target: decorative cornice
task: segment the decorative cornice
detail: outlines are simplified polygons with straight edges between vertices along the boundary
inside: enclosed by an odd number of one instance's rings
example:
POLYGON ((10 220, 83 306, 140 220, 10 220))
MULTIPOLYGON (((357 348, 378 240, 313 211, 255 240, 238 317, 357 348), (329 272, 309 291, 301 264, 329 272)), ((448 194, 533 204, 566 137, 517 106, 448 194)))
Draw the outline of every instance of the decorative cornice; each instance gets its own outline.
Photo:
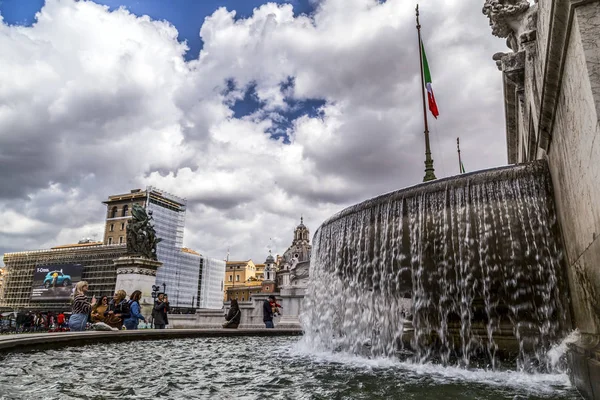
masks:
POLYGON ((506 127, 507 153, 508 163, 513 164, 518 162, 518 113, 519 98, 524 94, 525 64, 525 51, 518 51, 520 52, 507 54, 503 53, 496 53, 492 59, 496 60, 503 73, 504 98, 506 127))
POLYGON ((139 275, 156 276, 156 270, 149 269, 145 268, 118 268, 117 270, 117 274, 135 274, 139 275))

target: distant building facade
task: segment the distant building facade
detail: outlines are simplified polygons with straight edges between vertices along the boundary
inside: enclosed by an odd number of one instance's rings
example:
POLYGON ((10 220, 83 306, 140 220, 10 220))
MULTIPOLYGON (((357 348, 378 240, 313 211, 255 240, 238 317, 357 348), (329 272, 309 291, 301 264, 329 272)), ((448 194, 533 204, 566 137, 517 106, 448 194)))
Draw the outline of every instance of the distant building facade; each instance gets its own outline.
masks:
POLYGON ((202 256, 200 266, 198 292, 197 296, 200 300, 196 307, 207 309, 221 309, 223 306, 223 296, 226 261, 202 256))
POLYGON ((264 264, 254 264, 252 260, 227 262, 225 273, 226 283, 225 288, 224 301, 230 301, 233 299, 240 301, 250 301, 252 295, 260 293, 273 293, 277 292, 277 283, 276 281, 277 267, 274 257, 269 253, 264 264))
POLYGON ((157 248, 157 258, 163 265, 157 270, 156 283, 167 292, 172 307, 185 307, 222 308, 225 262, 209 258, 187 248, 182 248, 186 206, 187 201, 149 186, 146 190, 136 189, 124 194, 113 195, 103 202, 107 207, 103 242, 83 241, 77 244, 58 246, 48 250, 39 250, 8 253, 4 255, 5 266, 0 275, 0 307, 14 309, 66 310, 70 307, 69 300, 54 300, 50 298, 32 300, 32 287, 36 268, 44 266, 51 270, 52 266, 71 265, 81 265, 81 279, 89 282, 91 294, 98 296, 106 295, 112 297, 116 282, 116 269, 112 260, 126 255, 127 225, 134 203, 144 207, 152 217, 157 236, 162 239, 157 248))
POLYGON ((144 190, 138 189, 131 190, 130 193, 113 195, 103 202, 107 207, 107 217, 105 227, 105 244, 116 243, 126 243, 126 232, 127 222, 131 217, 131 210, 134 204, 138 204, 146 209, 152 217, 157 236, 161 239, 157 247, 157 259, 164 264, 157 270, 156 283, 164 287, 169 296, 169 301, 174 307, 187 305, 189 307, 196 291, 189 290, 186 283, 184 290, 179 286, 182 282, 182 274, 189 274, 193 262, 186 253, 182 252, 186 207, 186 200, 150 186, 144 190))
POLYGON ((252 260, 248 260, 244 261, 227 261, 226 263, 224 289, 224 301, 229 301, 233 299, 236 299, 240 301, 245 301, 249 300, 251 294, 260 293, 261 287, 261 283, 256 276, 257 268, 252 260))
POLYGON ((263 273, 262 275, 263 277, 261 285, 261 292, 266 293, 275 293, 277 290, 276 278, 277 270, 276 261, 269 250, 269 254, 265 261, 263 273))
POLYGON ((282 257, 277 256, 277 265, 278 267, 277 284, 280 288, 290 284, 290 270, 294 267, 300 265, 301 268, 304 265, 308 266, 310 262, 312 247, 310 243, 310 234, 308 229, 303 223, 303 216, 301 219, 300 224, 294 229, 294 237, 291 245, 284 253, 282 257))
MULTIPOLYGON (((197 307, 199 290, 201 283, 201 273, 203 258, 199 253, 187 248, 182 248, 178 258, 178 265, 174 272, 174 280, 169 280, 166 286, 170 304, 174 307, 197 307)), ((157 275, 157 284, 162 285, 163 281, 160 282, 157 275)))
POLYGON ((303 223, 303 217, 301 217, 301 221, 294 231, 294 238, 290 247, 283 253, 283 262, 291 264, 295 259, 298 262, 306 262, 310 261, 312 247, 310 244, 310 237, 308 228, 303 223))
POLYGON ((128 220, 131 218, 131 211, 134 204, 138 204, 146 209, 147 193, 139 189, 134 189, 130 193, 110 196, 108 200, 103 202, 107 207, 107 211, 105 223, 104 244, 126 244, 126 228, 128 220))
POLYGON ((187 307, 213 309, 221 309, 223 305, 223 299, 222 297, 225 272, 225 261, 210 258, 202 255, 190 249, 183 248, 180 255, 179 264, 175 274, 176 280, 173 291, 168 291, 170 296, 169 300, 174 307, 187 307))
POLYGON ((4 283, 0 297, 0 308, 14 310, 18 309, 43 310, 60 310, 65 311, 71 309, 70 300, 50 300, 40 301, 32 300, 33 279, 36 268, 42 266, 50 268, 54 265, 75 264, 82 264, 81 280, 89 282, 90 295, 113 297, 116 280, 116 271, 113 260, 126 254, 126 245, 104 245, 100 242, 92 242, 60 246, 47 250, 40 250, 6 253, 3 259, 5 264, 4 273, 4 283))

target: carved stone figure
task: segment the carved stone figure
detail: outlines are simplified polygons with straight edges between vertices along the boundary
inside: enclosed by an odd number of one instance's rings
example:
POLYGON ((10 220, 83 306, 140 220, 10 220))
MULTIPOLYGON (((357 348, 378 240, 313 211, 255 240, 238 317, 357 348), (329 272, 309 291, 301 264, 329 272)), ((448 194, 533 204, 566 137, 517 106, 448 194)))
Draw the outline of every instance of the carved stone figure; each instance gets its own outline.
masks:
POLYGON ((486 0, 482 10, 483 14, 488 16, 493 35, 502 38, 507 38, 507 46, 516 52, 520 49, 521 35, 528 34, 531 36, 530 32, 536 29, 537 5, 530 7, 529 0, 486 0))
POLYGON ((145 209, 138 204, 134 204, 131 212, 132 216, 127 225, 127 254, 132 255, 145 257, 153 260, 157 260, 156 248, 157 244, 163 239, 157 238, 155 230, 152 222, 151 210, 149 214, 147 214, 145 209))
POLYGON ((290 286, 304 286, 308 283, 309 273, 310 262, 308 261, 298 262, 297 258, 292 259, 292 264, 290 268, 290 286))

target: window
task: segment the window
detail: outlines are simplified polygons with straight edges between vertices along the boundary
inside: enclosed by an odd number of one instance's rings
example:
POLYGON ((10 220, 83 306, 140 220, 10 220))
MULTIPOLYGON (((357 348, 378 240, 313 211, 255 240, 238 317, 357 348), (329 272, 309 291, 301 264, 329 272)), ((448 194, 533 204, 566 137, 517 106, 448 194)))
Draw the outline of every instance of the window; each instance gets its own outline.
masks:
POLYGON ((119 239, 119 243, 122 244, 123 242, 123 236, 120 236, 119 239))
POLYGON ((114 231, 114 224, 111 224, 110 227, 109 231, 112 232, 114 231))
POLYGON ((117 208, 115 205, 112 209, 111 213, 111 217, 109 218, 116 218, 118 209, 117 208))
POLYGON ((232 280, 232 275, 229 275, 228 278, 229 278, 229 282, 233 281, 232 280))
POLYGON ((125 226, 125 223, 121 223, 121 230, 124 230, 125 226))
POLYGON ((112 244, 112 239, 114 238, 110 237, 108 239, 108 244, 112 244))
POLYGON ((236 281, 239 282, 240 280, 240 275, 236 275, 236 281))
POLYGON ((128 205, 125 205, 122 210, 122 214, 123 218, 125 216, 127 216, 128 209, 128 205))

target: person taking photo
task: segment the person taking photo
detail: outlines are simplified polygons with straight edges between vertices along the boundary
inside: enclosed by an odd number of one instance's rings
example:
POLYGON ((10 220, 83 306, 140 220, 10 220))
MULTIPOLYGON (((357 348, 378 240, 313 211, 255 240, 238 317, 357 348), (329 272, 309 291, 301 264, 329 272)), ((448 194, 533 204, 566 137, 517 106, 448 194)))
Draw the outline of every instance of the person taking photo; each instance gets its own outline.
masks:
POLYGON ((168 323, 168 319, 167 314, 170 309, 167 295, 163 293, 159 293, 152 312, 152 315, 155 329, 165 329, 165 327, 168 323))

